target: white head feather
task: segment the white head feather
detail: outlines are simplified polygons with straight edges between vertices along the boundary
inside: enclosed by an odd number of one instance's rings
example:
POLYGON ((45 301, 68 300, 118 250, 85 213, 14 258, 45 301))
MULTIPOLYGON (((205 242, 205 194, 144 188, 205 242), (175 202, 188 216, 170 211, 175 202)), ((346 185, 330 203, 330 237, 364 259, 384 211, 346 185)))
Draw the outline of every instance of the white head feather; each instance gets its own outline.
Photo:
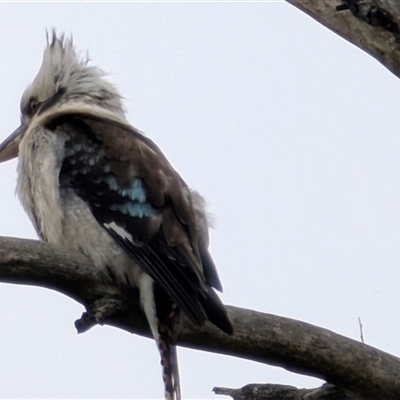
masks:
POLYGON ((31 84, 25 91, 21 100, 21 110, 23 121, 30 120, 36 112, 41 112, 42 107, 48 109, 50 106, 78 102, 103 108, 124 118, 125 110, 122 104, 122 97, 114 86, 104 78, 105 74, 102 70, 95 66, 89 66, 89 57, 79 58, 76 53, 72 37, 58 36, 53 29, 51 36, 47 35, 47 45, 44 52, 42 64, 37 75, 31 84))

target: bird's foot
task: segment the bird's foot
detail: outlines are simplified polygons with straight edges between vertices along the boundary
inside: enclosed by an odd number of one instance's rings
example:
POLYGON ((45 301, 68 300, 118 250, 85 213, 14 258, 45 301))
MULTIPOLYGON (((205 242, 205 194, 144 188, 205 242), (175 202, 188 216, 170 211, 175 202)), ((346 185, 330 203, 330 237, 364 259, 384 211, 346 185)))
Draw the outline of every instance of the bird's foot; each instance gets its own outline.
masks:
POLYGON ((87 306, 87 311, 82 314, 81 318, 75 321, 75 326, 79 334, 87 331, 96 325, 102 325, 112 318, 116 314, 120 313, 123 307, 120 299, 109 297, 106 297, 95 300, 91 305, 87 306))

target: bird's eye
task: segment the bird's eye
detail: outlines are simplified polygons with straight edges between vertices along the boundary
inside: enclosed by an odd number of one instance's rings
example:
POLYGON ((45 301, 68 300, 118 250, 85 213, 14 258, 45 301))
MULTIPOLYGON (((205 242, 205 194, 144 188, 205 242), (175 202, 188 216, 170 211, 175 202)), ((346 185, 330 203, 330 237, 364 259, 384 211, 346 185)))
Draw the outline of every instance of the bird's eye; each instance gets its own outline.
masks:
POLYGON ((30 110, 32 114, 36 113, 40 105, 40 103, 36 98, 35 100, 34 98, 30 100, 30 110))

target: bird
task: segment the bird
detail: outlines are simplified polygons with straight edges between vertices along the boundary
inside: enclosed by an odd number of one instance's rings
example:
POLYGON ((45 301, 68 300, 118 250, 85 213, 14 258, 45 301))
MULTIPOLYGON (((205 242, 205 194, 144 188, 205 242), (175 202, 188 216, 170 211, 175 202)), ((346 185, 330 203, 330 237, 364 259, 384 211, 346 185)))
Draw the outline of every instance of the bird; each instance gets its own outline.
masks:
POLYGON ((215 264, 209 251, 209 219, 204 198, 188 186, 157 145, 147 136, 128 122, 122 96, 100 68, 90 65, 89 56, 83 57, 77 53, 72 35, 58 34, 55 29, 46 33, 47 40, 42 63, 36 76, 21 97, 21 126, 0 144, 0 163, 17 157, 17 194, 40 239, 67 249, 79 251, 89 257, 99 272, 107 274, 118 286, 138 289, 141 308, 160 353, 165 400, 181 400, 176 343, 180 314, 184 313, 196 324, 201 325, 208 321, 227 334, 233 334, 233 328, 225 307, 215 290, 222 291, 222 286, 215 264))

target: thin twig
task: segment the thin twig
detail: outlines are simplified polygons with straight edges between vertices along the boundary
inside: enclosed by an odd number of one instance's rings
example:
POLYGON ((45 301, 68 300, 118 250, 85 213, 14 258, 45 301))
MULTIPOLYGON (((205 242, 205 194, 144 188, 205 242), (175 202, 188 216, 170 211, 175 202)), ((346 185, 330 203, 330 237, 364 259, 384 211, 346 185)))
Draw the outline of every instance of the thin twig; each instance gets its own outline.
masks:
POLYGON ((360 330, 360 334, 361 342, 364 343, 365 343, 364 341, 363 330, 363 326, 361 320, 361 319, 362 318, 358 317, 359 326, 360 330))

